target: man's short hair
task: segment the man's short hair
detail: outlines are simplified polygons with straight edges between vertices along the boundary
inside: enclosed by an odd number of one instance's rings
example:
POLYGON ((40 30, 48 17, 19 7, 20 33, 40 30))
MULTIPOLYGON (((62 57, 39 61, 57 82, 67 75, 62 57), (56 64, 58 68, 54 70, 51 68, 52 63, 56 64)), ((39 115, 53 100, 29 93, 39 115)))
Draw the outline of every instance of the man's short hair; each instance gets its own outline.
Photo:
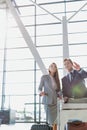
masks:
POLYGON ((72 64, 73 64, 72 60, 68 58, 66 58, 65 57, 64 62, 67 61, 68 61, 72 64))

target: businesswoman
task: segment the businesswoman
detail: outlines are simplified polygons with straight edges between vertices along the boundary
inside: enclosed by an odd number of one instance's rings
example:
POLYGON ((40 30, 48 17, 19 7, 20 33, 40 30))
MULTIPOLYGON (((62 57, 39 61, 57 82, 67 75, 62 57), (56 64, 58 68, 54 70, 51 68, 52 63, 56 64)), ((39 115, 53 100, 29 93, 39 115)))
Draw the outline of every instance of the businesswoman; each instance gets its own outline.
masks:
POLYGON ((60 82, 58 72, 57 65, 54 63, 52 63, 49 67, 48 71, 49 71, 48 75, 43 75, 41 78, 40 84, 39 87, 40 96, 43 96, 42 103, 44 104, 44 108, 48 118, 48 123, 52 126, 56 120, 57 116, 57 97, 58 93, 60 90, 60 82))

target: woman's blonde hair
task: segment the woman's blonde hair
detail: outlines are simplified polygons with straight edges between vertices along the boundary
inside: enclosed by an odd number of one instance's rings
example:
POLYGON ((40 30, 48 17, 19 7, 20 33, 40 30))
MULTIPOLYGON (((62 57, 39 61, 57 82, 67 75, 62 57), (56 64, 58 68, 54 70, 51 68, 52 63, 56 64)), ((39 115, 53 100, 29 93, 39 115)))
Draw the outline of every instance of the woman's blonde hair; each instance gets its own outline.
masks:
MULTIPOLYGON (((54 75, 54 78, 56 82, 58 91, 60 90, 60 83, 58 70, 56 63, 53 62, 49 67, 53 64, 54 66, 55 64, 56 70, 56 71, 54 75)), ((49 69, 49 73, 52 73, 50 71, 49 69)))

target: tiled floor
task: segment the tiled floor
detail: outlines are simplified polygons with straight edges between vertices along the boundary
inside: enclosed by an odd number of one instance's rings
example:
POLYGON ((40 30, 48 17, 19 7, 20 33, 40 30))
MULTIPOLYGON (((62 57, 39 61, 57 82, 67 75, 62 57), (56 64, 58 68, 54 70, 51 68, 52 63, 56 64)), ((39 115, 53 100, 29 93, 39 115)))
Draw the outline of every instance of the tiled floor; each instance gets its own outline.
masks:
POLYGON ((13 125, 4 125, 4 124, 0 126, 0 130, 30 130, 32 124, 28 123, 17 123, 13 125))

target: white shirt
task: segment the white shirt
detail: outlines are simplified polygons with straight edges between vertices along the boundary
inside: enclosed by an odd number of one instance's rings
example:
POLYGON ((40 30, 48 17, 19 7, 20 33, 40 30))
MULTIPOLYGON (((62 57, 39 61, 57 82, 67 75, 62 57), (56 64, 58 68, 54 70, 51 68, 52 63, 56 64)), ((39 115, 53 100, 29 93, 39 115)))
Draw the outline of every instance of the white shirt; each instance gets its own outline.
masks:
POLYGON ((52 85, 52 87, 55 91, 57 89, 57 85, 55 81, 54 76, 53 78, 50 74, 52 85))
POLYGON ((69 72, 69 80, 71 81, 72 80, 71 73, 73 73, 75 71, 73 70, 69 72))

